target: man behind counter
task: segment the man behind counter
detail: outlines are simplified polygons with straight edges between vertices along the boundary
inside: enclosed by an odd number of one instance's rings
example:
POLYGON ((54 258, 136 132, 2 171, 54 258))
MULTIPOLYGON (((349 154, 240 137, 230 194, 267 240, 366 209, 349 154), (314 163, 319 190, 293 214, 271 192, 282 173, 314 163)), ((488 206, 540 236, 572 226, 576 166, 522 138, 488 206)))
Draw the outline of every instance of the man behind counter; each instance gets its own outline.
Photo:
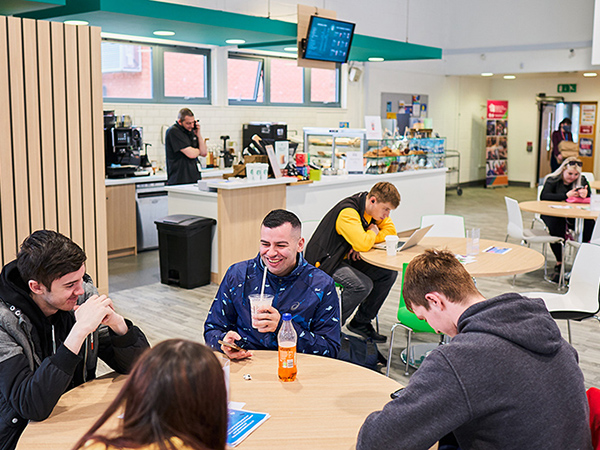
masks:
POLYGON ((199 123, 195 119, 193 112, 187 108, 182 108, 178 114, 177 122, 167 130, 165 138, 166 160, 167 161, 168 185, 188 184, 195 183, 202 178, 197 163, 197 156, 207 156, 207 146, 201 134, 199 123))

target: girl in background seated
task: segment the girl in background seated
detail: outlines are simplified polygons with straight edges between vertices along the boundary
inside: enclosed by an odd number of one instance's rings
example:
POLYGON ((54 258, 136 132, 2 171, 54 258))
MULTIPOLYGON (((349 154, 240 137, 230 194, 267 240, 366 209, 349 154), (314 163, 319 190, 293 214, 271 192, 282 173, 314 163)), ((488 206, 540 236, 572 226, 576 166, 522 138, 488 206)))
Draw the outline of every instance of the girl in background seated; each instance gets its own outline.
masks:
MULTIPOLYGON (((590 189, 587 181, 585 177, 581 175, 582 169, 582 161, 576 157, 570 157, 565 159, 559 167, 545 178, 544 186, 540 196, 540 200, 559 201, 565 201, 569 198, 573 197, 578 198, 585 198, 590 196, 590 189)), ((575 219, 565 219, 565 218, 542 215, 541 218, 545 223, 551 235, 566 238, 567 227, 574 228, 575 219)), ((558 282, 560 270, 562 262, 562 248, 561 244, 557 243, 550 246, 556 258, 557 263, 555 267, 554 281, 558 282)), ((591 237, 594 225, 594 220, 584 220, 583 242, 589 242, 591 237)))
POLYGON ((144 353, 137 362, 120 392, 100 418, 78 442, 74 449, 97 450, 135 449, 156 450, 224 450, 226 445, 227 423, 227 396, 223 372, 220 362, 209 348, 201 344, 179 339, 165 340, 144 353), (117 433, 102 434, 99 430, 109 418, 122 413, 122 418, 117 433))

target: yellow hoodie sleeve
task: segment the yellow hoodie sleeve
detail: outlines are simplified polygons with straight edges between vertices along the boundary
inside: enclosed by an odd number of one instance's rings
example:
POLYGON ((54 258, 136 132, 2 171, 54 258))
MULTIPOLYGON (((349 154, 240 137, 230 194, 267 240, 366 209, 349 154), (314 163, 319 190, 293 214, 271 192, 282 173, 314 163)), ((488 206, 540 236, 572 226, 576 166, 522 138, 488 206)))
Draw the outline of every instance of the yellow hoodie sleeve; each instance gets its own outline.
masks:
POLYGON ((377 238, 375 232, 369 230, 365 231, 362 226, 359 214, 354 208, 345 208, 340 212, 336 221, 336 230, 352 247, 357 252, 367 251, 371 249, 377 238))
POLYGON ((389 235, 397 234, 395 227, 391 219, 388 217, 376 223, 380 230, 376 238, 375 243, 377 243, 385 241, 385 237, 389 235))

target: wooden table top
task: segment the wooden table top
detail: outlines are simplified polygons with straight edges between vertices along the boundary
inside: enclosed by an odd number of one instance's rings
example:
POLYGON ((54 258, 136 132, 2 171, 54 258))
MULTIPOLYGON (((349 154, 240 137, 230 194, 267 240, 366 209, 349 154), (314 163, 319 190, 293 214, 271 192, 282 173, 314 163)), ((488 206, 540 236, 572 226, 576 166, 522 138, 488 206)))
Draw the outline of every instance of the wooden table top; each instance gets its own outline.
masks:
POLYGON ((600 180, 596 180, 589 183, 591 188, 594 189, 600 190, 600 180))
POLYGON ((590 204, 582 204, 552 201, 538 200, 540 201, 533 201, 519 202, 520 210, 535 213, 557 217, 584 219, 598 219, 599 211, 590 211, 590 204))
MULTIPOLYGON (((503 276, 521 274, 535 270, 543 266, 544 258, 542 254, 530 248, 515 244, 484 239, 480 239, 479 247, 480 251, 476 257, 476 261, 465 265, 465 269, 474 277, 480 277, 503 276), (512 249, 504 254, 485 253, 484 250, 492 246, 512 249)), ((456 254, 466 255, 466 238, 424 237, 418 245, 403 251, 397 252, 395 256, 388 256, 386 250, 371 249, 370 251, 361 253, 362 259, 371 264, 393 270, 401 271, 403 263, 408 263, 416 256, 431 248, 440 249, 447 249, 456 254)))
MULTIPOLYGON (((380 410, 390 400, 390 394, 401 387, 399 383, 374 371, 335 359, 298 353, 298 374, 296 382, 284 383, 279 381, 277 375, 277 351, 255 351, 252 358, 239 362, 230 362, 230 395, 232 401, 246 403, 244 410, 268 413, 272 416, 237 447, 243 450, 280 448, 285 440, 290 443, 290 448, 301 449, 327 448, 348 450, 355 448, 358 432, 367 415, 376 410, 380 410), (248 381, 243 379, 243 374, 250 374, 252 379, 248 381)), ((42 449, 69 449, 85 433, 117 394, 126 378, 122 375, 111 374, 80 386, 66 393, 61 399, 48 419, 42 422, 31 422, 19 441, 17 449, 35 450, 42 449)))

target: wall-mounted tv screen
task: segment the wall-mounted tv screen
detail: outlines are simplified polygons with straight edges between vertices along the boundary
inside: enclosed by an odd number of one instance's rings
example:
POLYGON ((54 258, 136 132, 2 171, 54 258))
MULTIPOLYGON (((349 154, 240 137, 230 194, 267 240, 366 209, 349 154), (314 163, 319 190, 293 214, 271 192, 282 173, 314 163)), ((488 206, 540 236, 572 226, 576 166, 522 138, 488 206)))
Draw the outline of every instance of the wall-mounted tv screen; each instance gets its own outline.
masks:
POLYGON ((355 24, 312 15, 310 20, 307 37, 304 43, 303 56, 306 59, 343 63, 347 62, 355 27, 355 24))

